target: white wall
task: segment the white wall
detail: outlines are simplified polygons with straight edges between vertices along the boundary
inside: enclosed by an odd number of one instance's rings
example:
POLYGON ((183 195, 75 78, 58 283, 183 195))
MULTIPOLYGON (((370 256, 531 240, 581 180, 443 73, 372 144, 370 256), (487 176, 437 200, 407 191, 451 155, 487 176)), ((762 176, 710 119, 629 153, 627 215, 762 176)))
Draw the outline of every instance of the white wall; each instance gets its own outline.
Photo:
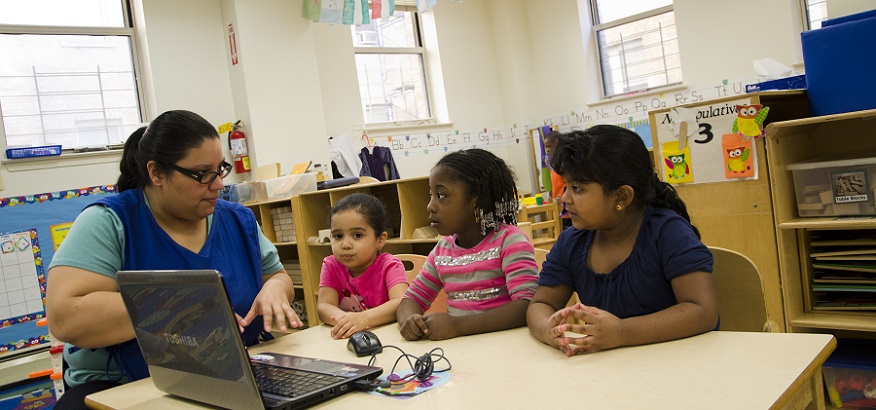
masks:
MULTIPOLYGON (((359 148, 362 122, 349 27, 310 22, 300 17, 302 0, 147 0, 144 5, 156 113, 171 108, 190 108, 216 124, 243 118, 255 165, 280 162, 285 173, 296 162, 328 159, 326 136, 347 133, 359 148), (226 30, 228 23, 235 23, 240 63, 230 67, 226 30)), ((440 59, 446 105, 437 109, 453 125, 422 130, 383 131, 383 135, 518 125, 534 124, 544 118, 623 100, 600 101, 595 49, 587 22, 588 0, 468 0, 454 3, 441 2, 425 15, 426 28, 435 32, 440 59)), ((725 79, 753 77, 752 59, 770 57, 789 65, 802 61, 799 35, 802 17, 797 0, 741 0, 734 2, 674 0, 682 57, 684 86, 693 88, 711 86, 725 79)), ((106 163, 54 169, 10 172, 5 162, 0 173, 6 185, 0 196, 14 196, 114 182, 117 176, 115 158, 106 163)), ((492 149, 514 167, 524 188, 532 185, 531 153, 526 143, 492 149)), ((395 159, 403 177, 424 175, 444 152, 438 151, 429 155, 395 159)))

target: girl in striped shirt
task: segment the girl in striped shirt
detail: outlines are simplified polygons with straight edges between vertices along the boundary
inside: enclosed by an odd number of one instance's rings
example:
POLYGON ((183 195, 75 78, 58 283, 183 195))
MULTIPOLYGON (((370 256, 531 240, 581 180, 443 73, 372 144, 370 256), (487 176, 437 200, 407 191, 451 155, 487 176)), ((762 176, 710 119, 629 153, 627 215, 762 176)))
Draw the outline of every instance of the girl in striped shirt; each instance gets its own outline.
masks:
POLYGON ((412 282, 396 312, 401 334, 407 340, 441 340, 460 336, 508 329, 525 325, 525 312, 536 287, 537 271, 532 243, 516 225, 517 200, 514 176, 503 160, 483 149, 470 149, 451 153, 442 158, 431 171, 429 179, 430 200, 427 206, 432 226, 443 236, 429 256, 422 270, 412 282), (447 293, 447 313, 424 313, 442 289, 447 293))

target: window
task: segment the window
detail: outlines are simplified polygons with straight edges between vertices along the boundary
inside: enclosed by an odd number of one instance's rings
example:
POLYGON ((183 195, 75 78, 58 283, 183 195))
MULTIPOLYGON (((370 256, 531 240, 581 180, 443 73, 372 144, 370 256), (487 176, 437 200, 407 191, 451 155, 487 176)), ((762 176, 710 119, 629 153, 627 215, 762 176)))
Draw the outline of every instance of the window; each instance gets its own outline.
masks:
POLYGON ((68 149, 121 144, 143 121, 134 60, 134 35, 128 2, 124 0, 5 0, 0 3, 0 55, 4 56, 0 66, 0 108, 7 147, 55 145, 68 149))
POLYGON ((828 19, 827 0, 804 0, 804 4, 807 16, 809 27, 809 29, 816 29, 821 27, 822 22, 828 19))
POLYGON ((365 124, 420 121, 432 119, 425 74, 424 52, 418 14, 398 6, 393 16, 386 18, 372 20, 370 24, 352 27, 355 58, 364 120, 365 124))
POLYGON ((673 9, 671 0, 591 0, 593 23, 598 46, 604 96, 611 96, 669 85, 681 83, 682 79, 681 64, 673 9))

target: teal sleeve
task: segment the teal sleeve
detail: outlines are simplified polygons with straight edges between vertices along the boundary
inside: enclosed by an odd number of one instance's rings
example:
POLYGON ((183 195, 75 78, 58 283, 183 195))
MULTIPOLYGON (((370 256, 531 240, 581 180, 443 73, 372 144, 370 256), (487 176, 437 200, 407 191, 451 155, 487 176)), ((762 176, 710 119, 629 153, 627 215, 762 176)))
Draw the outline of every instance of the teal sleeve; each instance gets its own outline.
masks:
POLYGON ((125 240, 123 225, 115 213, 106 207, 99 205, 94 205, 83 210, 76 219, 66 237, 52 259, 49 269, 58 266, 69 266, 82 269, 113 278, 123 265, 123 252, 125 240))
POLYGON ((280 260, 276 246, 264 235, 260 229, 258 229, 259 245, 261 254, 262 270, 262 275, 268 275, 273 274, 284 268, 280 260))

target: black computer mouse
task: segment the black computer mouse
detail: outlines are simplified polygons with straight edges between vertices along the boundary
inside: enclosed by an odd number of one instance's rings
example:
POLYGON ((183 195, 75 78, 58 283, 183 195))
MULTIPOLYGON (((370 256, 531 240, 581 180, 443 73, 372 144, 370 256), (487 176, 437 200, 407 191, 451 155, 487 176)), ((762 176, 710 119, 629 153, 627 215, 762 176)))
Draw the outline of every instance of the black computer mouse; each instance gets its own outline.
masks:
POLYGON ((349 339, 347 345, 348 350, 355 352, 359 356, 366 356, 382 352, 382 346, 377 336, 373 333, 367 330, 363 330, 354 333, 349 339))

